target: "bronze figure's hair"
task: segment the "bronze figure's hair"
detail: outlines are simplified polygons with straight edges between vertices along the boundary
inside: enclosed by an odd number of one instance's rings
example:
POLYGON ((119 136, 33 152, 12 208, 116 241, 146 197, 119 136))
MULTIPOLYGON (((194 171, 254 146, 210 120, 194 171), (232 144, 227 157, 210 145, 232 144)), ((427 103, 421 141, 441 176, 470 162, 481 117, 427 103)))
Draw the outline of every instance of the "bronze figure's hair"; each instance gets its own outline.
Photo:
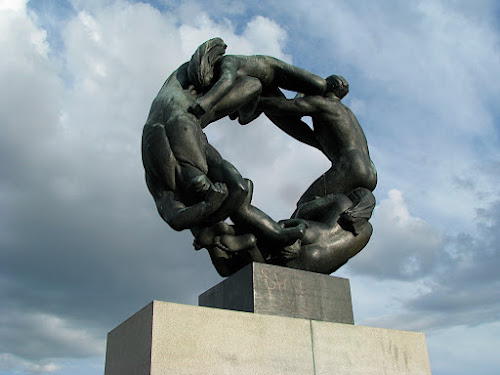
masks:
POLYGON ((188 77, 190 81, 197 89, 201 89, 209 87, 214 75, 214 67, 216 63, 224 54, 227 46, 221 38, 212 38, 199 46, 192 56, 187 69, 188 77))
POLYGON ((340 99, 342 99, 349 91, 349 85, 347 81, 344 77, 337 75, 331 75, 326 78, 327 85, 326 92, 332 92, 340 99))

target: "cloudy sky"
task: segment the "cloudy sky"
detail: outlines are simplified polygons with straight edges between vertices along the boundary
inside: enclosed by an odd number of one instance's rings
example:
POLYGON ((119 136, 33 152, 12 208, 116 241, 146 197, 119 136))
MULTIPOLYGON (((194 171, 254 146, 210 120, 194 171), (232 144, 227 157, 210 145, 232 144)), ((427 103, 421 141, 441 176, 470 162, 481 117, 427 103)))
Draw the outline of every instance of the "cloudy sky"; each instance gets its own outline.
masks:
MULTIPOLYGON (((320 75, 341 74, 350 81, 351 92, 343 101, 354 111, 364 129, 379 176, 373 222, 375 232, 367 248, 336 274, 350 278, 356 324, 426 332, 433 375, 497 374, 499 366, 500 308, 500 146, 500 98, 499 5, 495 0, 458 1, 336 0, 213 1, 53 0, 0 0, 0 375, 14 374, 95 375, 103 373, 106 333, 153 299, 196 305, 198 295, 221 280, 210 263, 207 252, 192 250, 190 233, 176 233, 160 220, 145 185, 140 154, 140 136, 151 102, 167 76, 190 57, 197 45, 217 35, 227 42, 229 54, 270 54, 320 75)), ((291 139, 263 118, 244 128, 224 119, 206 129, 210 142, 244 174, 256 183, 254 203, 276 219, 287 218, 305 188, 329 167, 324 155, 291 139)))

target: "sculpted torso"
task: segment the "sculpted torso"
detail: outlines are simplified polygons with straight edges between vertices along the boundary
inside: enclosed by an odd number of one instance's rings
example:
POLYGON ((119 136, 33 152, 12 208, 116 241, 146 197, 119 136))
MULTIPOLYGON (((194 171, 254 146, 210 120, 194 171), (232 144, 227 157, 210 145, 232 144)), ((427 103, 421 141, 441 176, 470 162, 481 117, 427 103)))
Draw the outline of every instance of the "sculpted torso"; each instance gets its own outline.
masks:
POLYGON ((357 181, 353 183, 357 187, 364 187, 372 191, 376 186, 377 180, 377 176, 375 168, 370 158, 366 138, 362 129, 352 111, 337 99, 320 97, 315 97, 319 111, 312 114, 315 137, 320 145, 323 152, 332 163, 338 174, 344 175, 345 179, 352 178, 356 176, 363 176, 357 181))
POLYGON ((208 173, 207 157, 206 155, 208 143, 197 118, 192 114, 188 112, 189 107, 196 100, 195 91, 189 89, 189 84, 186 78, 187 63, 183 65, 168 78, 154 100, 151 107, 146 126, 151 126, 155 124, 160 124, 164 125, 166 135, 170 143, 170 146, 178 162, 187 164, 199 169, 204 174, 208 173))

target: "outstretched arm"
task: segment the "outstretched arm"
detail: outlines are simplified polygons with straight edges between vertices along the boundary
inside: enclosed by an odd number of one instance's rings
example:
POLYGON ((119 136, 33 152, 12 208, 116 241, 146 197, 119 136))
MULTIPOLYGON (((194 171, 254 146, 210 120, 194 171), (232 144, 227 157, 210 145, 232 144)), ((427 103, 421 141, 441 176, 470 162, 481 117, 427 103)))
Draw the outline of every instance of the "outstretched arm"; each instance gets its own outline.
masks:
POLYGON ((290 100, 283 96, 281 97, 260 97, 259 108, 264 110, 267 117, 278 127, 287 134, 301 142, 322 150, 321 146, 318 142, 312 129, 304 122, 299 118, 303 115, 309 115, 315 113, 317 109, 311 104, 309 99, 301 98, 290 100))
POLYGON ((259 104, 259 108, 263 110, 267 114, 284 115, 288 115, 311 116, 321 111, 321 102, 324 98, 320 96, 310 96, 298 97, 294 99, 288 99, 285 97, 267 97, 261 96, 259 104))
POLYGON ((314 134, 313 130, 304 122, 298 117, 282 115, 276 115, 266 114, 267 116, 276 126, 289 135, 299 141, 309 145, 318 149, 321 151, 322 149, 314 134))

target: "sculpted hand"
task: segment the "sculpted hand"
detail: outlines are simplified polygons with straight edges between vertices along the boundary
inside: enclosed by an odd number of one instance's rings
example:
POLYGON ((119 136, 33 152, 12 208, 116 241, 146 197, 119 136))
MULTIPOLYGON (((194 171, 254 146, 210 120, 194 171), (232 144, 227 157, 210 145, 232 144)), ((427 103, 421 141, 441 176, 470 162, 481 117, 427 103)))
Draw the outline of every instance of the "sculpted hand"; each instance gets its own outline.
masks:
POLYGON ((309 223, 306 221, 302 219, 286 219, 278 222, 278 224, 282 227, 280 228, 285 228, 298 227, 302 225, 305 227, 303 228, 307 228, 309 227, 309 223))
POLYGON ((226 246, 221 242, 221 238, 220 236, 216 236, 214 239, 213 244, 214 245, 220 249, 226 252, 226 253, 231 252, 232 252, 232 250, 226 246))
POLYGON ((199 119, 203 116, 206 112, 197 101, 190 105, 188 111, 193 114, 199 119))
POLYGON ((215 208, 215 207, 218 208, 227 197, 228 195, 228 191, 227 187, 224 183, 218 182, 216 182, 208 191, 205 199, 207 203, 211 205, 215 208))
POLYGON ((206 175, 200 175, 196 177, 191 181, 189 188, 193 190, 197 193, 201 193, 206 192, 211 188, 211 182, 206 175))

